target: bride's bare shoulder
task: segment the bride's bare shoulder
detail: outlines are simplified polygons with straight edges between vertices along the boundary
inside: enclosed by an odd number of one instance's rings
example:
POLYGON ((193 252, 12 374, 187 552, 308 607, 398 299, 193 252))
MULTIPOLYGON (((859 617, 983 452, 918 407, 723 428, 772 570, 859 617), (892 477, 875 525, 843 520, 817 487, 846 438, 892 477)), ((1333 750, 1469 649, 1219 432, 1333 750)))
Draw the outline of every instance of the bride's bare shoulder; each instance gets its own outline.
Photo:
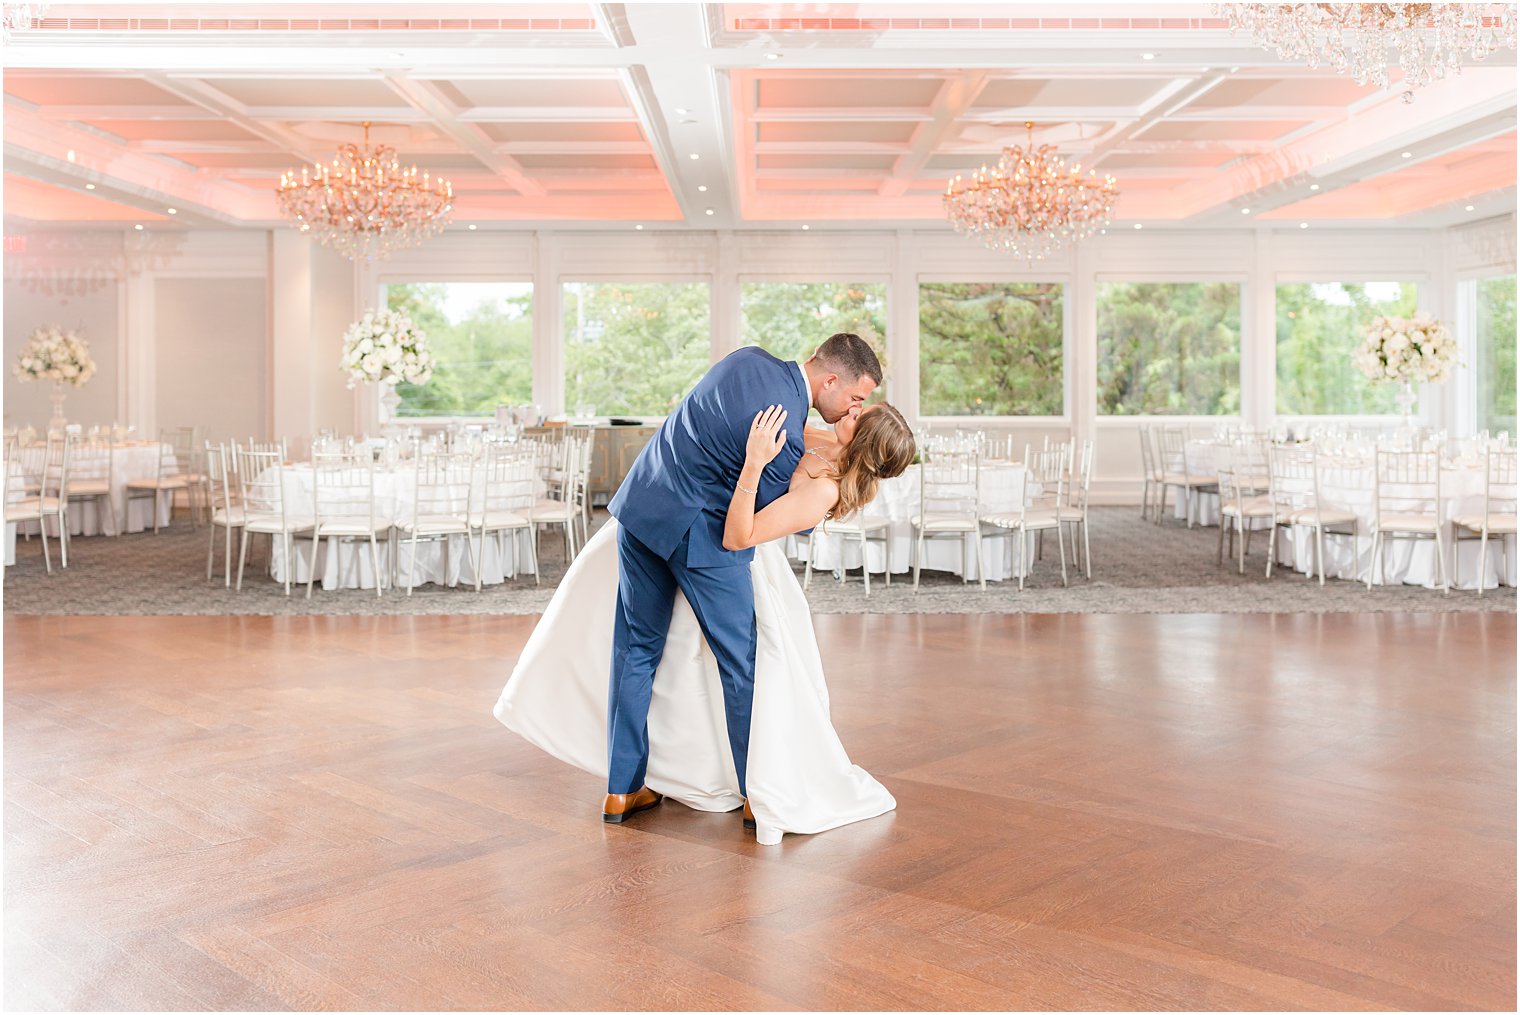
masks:
POLYGON ((804 430, 804 444, 807 449, 817 448, 822 449, 837 446, 838 440, 833 431, 807 426, 804 430))

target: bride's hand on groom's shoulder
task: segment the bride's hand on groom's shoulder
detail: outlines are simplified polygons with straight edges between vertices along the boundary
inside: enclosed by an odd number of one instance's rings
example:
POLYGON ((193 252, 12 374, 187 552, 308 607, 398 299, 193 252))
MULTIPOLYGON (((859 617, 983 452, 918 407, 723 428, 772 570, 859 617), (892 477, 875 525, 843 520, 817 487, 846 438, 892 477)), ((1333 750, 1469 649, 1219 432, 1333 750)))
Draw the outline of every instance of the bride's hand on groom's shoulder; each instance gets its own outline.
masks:
POLYGON ((746 445, 746 461, 762 466, 766 465, 774 459, 786 442, 786 431, 782 427, 788 415, 787 411, 780 405, 771 405, 755 415, 746 445))

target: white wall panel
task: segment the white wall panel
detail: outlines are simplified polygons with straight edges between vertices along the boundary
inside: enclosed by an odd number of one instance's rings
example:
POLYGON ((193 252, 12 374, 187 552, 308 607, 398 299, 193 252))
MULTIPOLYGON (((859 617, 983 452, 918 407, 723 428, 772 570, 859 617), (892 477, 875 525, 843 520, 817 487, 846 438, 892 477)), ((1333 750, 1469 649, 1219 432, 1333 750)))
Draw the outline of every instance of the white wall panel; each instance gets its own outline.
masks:
POLYGON ((265 278, 214 278, 166 277, 157 279, 155 288, 156 418, 162 426, 197 425, 213 440, 243 439, 264 433, 266 417, 267 284, 265 278))

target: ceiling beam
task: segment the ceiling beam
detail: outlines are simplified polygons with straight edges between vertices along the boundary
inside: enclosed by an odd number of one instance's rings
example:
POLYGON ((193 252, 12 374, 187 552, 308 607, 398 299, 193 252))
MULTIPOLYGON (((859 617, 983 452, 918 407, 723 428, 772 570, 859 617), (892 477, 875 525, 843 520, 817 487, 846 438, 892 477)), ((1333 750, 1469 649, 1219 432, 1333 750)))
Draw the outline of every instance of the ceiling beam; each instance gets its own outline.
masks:
POLYGON ((548 193, 543 186, 531 178, 516 160, 495 150, 496 144, 478 125, 460 121, 458 111, 433 82, 410 78, 402 71, 386 71, 382 77, 390 87, 416 110, 428 116, 435 126, 525 196, 540 198, 548 193))
POLYGON ((905 194, 910 181, 918 177, 948 134, 955 129, 958 119, 973 106, 988 82, 988 73, 972 70, 947 80, 931 106, 931 119, 916 128, 908 151, 897 158, 890 175, 878 191, 881 197, 891 198, 905 194))

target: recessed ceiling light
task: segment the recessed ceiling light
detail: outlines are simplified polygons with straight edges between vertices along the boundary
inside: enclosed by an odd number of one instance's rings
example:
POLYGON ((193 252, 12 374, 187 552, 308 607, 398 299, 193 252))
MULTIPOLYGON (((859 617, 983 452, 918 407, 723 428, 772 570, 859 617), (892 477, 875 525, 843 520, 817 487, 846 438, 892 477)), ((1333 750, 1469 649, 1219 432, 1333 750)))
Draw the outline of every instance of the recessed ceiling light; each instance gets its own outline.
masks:
POLYGON ((1156 54, 1152 52, 1141 53, 1141 58, 1148 61, 1151 60, 1155 60, 1156 54))
POLYGON ((1248 208, 1241 208, 1241 214, 1245 215, 1249 215, 1252 211, 1248 208))
POLYGON ((637 230, 642 231, 644 228, 643 224, 636 224, 634 228, 637 230))
POLYGON ((1299 222, 1299 229, 1305 229, 1309 228, 1309 223, 1305 222, 1299 222))
POLYGON ((1470 204, 1465 206, 1465 211, 1471 212, 1475 210, 1475 206, 1470 204))
POLYGON ((85 189, 92 190, 96 189, 96 185, 92 183, 85 184, 85 189))
POLYGON ((177 208, 171 207, 166 209, 168 215, 173 215, 177 214, 177 208))
POLYGON ((1401 153, 1401 157, 1406 159, 1411 158, 1413 153, 1410 151, 1405 151, 1401 153))
POLYGON ((705 185, 699 185, 697 188, 699 192, 706 192, 709 188, 705 185))
POLYGON ((689 159, 694 160, 698 160, 700 157, 700 153, 689 153, 689 159))
POLYGON ((810 229, 810 225, 808 224, 803 224, 801 227, 802 230, 806 231, 810 229))
POLYGON ((1310 185, 1309 188, 1312 191, 1317 191, 1321 188, 1319 184, 1315 183, 1310 185))
POLYGON ((133 229, 140 231, 144 230, 144 226, 141 224, 135 224, 133 229))
POLYGON ((681 116, 685 116, 690 114, 691 110, 688 108, 677 107, 675 110, 676 114, 681 116))
POLYGON ((478 228, 477 224, 472 223, 468 225, 468 230, 474 231, 478 228))
POLYGON ((706 215, 711 216, 715 214, 715 210, 712 208, 708 208, 704 210, 706 215))
POLYGON ((1143 225, 1140 223, 1135 223, 1133 228, 1136 230, 1139 230, 1143 228, 1143 225))
POLYGON ((76 153, 74 149, 69 149, 66 156, 68 161, 73 164, 76 160, 76 153))
POLYGON ((767 52, 764 57, 768 60, 779 60, 782 56, 778 53, 774 52, 767 52))

